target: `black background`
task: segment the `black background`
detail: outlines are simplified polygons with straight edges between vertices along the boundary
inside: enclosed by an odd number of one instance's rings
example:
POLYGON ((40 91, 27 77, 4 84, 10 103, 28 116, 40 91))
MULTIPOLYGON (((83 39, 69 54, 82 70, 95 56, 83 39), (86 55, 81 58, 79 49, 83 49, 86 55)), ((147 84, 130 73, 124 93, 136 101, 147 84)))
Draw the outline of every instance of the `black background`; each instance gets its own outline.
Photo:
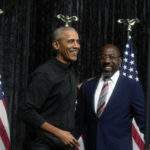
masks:
POLYGON ((48 60, 53 55, 51 44, 51 35, 54 29, 62 25, 62 22, 55 17, 58 13, 71 16, 75 15, 79 17, 79 21, 72 23, 72 26, 77 29, 80 35, 81 50, 79 56, 76 66, 81 81, 86 78, 96 75, 100 73, 98 57, 99 57, 100 48, 106 43, 113 43, 119 46, 123 51, 127 40, 127 27, 121 24, 117 24, 117 20, 120 18, 125 19, 129 18, 130 19, 138 17, 141 21, 141 22, 133 27, 132 35, 134 50, 136 57, 139 76, 145 92, 146 93, 147 84, 148 62, 148 22, 150 6, 150 0, 0 0, 0 8, 4 9, 4 14, 0 16, 0 71, 2 75, 3 88, 5 92, 5 98, 7 105, 8 116, 11 129, 11 143, 12 150, 23 150, 23 146, 25 135, 25 125, 22 123, 19 115, 20 105, 24 99, 23 91, 27 87, 28 77, 31 72, 38 66, 48 60))

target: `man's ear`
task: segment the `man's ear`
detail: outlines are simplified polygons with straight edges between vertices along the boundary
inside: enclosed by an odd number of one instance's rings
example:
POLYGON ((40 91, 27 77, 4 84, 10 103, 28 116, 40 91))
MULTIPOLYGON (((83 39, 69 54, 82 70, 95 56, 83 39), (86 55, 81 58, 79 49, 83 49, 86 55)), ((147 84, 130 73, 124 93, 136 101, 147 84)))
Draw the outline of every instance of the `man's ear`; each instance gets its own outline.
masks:
POLYGON ((59 46, 59 42, 55 40, 55 41, 52 42, 52 44, 53 48, 57 51, 58 50, 60 45, 59 46))

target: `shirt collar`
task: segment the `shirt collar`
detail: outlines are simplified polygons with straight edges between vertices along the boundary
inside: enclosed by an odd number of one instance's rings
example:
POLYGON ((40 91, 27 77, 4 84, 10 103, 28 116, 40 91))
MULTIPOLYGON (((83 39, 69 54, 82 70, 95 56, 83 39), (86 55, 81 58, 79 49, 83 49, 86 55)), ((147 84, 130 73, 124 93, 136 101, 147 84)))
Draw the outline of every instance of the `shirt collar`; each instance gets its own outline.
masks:
POLYGON ((65 69, 66 70, 70 68, 71 68, 72 64, 65 64, 61 62, 55 58, 53 60, 55 64, 59 66, 61 68, 65 69))
POLYGON ((110 78, 113 83, 116 83, 120 74, 119 70, 118 70, 113 74, 114 75, 110 78))

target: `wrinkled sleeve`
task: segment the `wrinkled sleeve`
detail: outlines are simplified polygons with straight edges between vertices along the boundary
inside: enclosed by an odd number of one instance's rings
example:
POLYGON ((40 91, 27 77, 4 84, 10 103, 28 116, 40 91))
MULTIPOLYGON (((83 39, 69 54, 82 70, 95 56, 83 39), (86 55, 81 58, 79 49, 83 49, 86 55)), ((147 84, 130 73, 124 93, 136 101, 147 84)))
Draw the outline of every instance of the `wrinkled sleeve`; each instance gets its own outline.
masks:
POLYGON ((25 101, 22 106, 22 119, 26 122, 33 126, 38 128, 39 127, 45 122, 45 120, 39 113, 40 109, 44 103, 52 87, 52 83, 50 82, 46 73, 41 73, 39 74, 34 76, 25 93, 25 101))

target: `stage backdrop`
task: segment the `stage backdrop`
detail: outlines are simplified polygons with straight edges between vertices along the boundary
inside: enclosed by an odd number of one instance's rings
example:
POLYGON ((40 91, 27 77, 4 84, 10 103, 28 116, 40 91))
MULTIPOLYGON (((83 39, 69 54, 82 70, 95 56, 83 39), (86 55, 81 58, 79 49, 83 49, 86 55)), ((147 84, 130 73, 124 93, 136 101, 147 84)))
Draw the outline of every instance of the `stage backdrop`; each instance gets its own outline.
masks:
POLYGON ((53 53, 51 45, 51 35, 54 29, 63 24, 55 17, 59 13, 70 16, 75 15, 79 17, 79 21, 72 24, 79 32, 81 41, 81 49, 78 61, 76 64, 76 69, 81 81, 86 78, 97 75, 100 73, 98 56, 99 57, 100 48, 106 43, 113 43, 118 45, 123 50, 127 41, 127 34, 126 27, 117 23, 117 19, 122 18, 124 19, 129 18, 129 19, 137 17, 142 21, 134 27, 132 34, 134 50, 136 55, 139 74, 144 90, 146 91, 147 83, 148 38, 147 29, 147 20, 150 7, 149 0, 108 0, 0 0, 0 8, 4 9, 4 14, 0 16, 0 72, 2 75, 2 80, 5 93, 5 97, 7 105, 8 114, 11 131, 11 144, 12 150, 21 150, 25 149, 24 144, 25 142, 27 145, 28 140, 25 141, 26 135, 26 127, 21 120, 20 113, 20 106, 24 99, 24 90, 27 86, 29 74, 38 66, 51 58, 53 53))

